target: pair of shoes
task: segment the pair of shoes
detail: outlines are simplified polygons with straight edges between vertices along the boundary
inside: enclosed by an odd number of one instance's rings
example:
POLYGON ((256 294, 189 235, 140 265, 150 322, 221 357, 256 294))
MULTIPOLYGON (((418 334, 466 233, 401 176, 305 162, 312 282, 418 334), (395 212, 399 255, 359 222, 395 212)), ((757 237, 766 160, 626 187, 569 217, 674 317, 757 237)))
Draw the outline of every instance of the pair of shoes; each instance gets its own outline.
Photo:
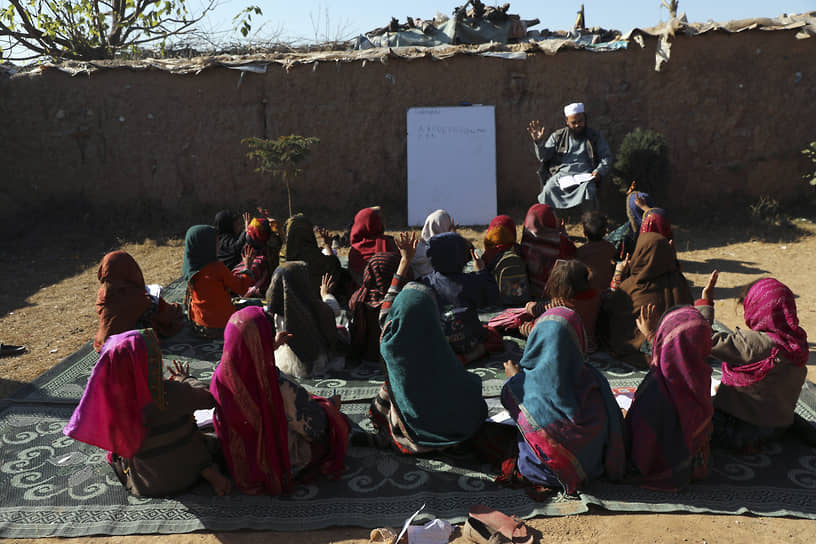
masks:
POLYGON ((0 343, 0 357, 4 357, 15 356, 20 355, 26 352, 25 346, 12 345, 0 343))
POLYGON ((468 518, 462 533, 473 542, 481 544, 502 544, 506 543, 519 544, 532 544, 533 537, 525 523, 516 517, 512 517, 483 505, 475 505, 470 509, 468 518))

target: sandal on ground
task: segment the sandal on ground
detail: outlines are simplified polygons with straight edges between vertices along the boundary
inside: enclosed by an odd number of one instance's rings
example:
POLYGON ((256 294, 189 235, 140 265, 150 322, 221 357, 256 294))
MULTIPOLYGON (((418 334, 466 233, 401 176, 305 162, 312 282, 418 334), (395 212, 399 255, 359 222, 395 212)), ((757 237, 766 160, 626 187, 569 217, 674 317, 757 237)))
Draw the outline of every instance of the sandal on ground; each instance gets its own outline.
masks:
POLYGON ((386 527, 374 528, 370 533, 369 542, 372 544, 396 544, 396 540, 398 535, 393 529, 386 527))
POLYGON ((507 544, 513 542, 500 533, 492 529, 477 519, 469 516, 463 527, 462 533, 465 538, 477 544, 507 544))
MULTIPOLYGON (((510 517, 503 513, 483 505, 474 505, 469 512, 469 522, 471 518, 481 523, 486 528, 493 533, 499 533, 507 538, 506 542, 510 542, 514 544, 532 544, 533 540, 533 536, 524 522, 516 517, 510 517)), ((478 528, 472 523, 470 524, 475 531, 478 528)))
POLYGON ((25 346, 12 345, 8 344, 0 343, 0 357, 6 357, 20 355, 26 352, 25 346))

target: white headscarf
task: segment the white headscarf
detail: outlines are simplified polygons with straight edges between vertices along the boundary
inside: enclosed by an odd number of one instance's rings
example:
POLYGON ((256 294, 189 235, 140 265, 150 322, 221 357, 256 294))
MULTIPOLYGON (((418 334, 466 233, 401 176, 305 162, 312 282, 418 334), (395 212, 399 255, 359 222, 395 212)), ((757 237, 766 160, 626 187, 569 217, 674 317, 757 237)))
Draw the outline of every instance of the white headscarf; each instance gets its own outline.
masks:
POLYGON ((434 271, 427 254, 428 246, 428 241, 432 236, 452 231, 453 222, 449 214, 446 210, 440 209, 433 212, 427 217, 423 227, 420 240, 417 245, 417 251, 411 264, 413 271, 415 280, 434 271))

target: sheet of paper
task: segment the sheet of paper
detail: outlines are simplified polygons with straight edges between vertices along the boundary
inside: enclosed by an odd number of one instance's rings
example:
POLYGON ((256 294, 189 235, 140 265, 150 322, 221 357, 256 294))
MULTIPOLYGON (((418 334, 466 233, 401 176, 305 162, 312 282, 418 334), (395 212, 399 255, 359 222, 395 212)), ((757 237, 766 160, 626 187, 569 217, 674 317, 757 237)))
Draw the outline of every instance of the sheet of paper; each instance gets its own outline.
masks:
POLYGON ((502 411, 494 415, 487 418, 486 421, 491 422, 508 425, 514 425, 515 423, 507 410, 502 410, 502 411))
POLYGON ((711 382, 711 386, 710 393, 712 397, 716 395, 717 391, 718 388, 720 384, 720 380, 717 379, 712 377, 711 382))
POLYGON ((196 423, 199 428, 205 427, 213 423, 214 409, 201 410, 194 411, 194 416, 196 423))
POLYGON ((592 180, 593 176, 590 174, 577 174, 573 176, 563 176, 558 179, 559 186, 563 189, 567 189, 581 184, 582 183, 592 180))
POLYGON ((617 403, 620 408, 628 411, 633 401, 633 397, 628 394, 621 394, 619 395, 615 395, 615 399, 617 403))
POLYGON ((419 509, 406 520, 404 524, 402 529, 397 538, 394 542, 398 543, 406 533, 413 520, 417 517, 417 515, 423 511, 426 505, 424 503, 419 509))

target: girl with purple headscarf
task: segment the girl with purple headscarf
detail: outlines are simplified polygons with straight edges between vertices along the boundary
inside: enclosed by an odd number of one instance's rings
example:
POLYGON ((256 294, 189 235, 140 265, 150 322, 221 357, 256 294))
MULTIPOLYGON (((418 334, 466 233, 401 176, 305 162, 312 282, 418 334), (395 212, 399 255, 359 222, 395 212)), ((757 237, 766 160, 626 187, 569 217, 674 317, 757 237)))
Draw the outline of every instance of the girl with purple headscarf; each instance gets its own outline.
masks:
MULTIPOLYGON (((807 334, 799 325, 794 295, 788 287, 773 278, 763 278, 748 286, 741 300, 748 330, 714 333, 712 355, 722 360, 722 380, 714 400, 714 422, 713 444, 744 452, 756 452, 764 442, 776 439, 793 424, 795 407, 807 374, 806 364, 809 356, 807 334)), ((710 322, 714 320, 713 291, 719 273, 714 270, 696 306, 710 322)))

